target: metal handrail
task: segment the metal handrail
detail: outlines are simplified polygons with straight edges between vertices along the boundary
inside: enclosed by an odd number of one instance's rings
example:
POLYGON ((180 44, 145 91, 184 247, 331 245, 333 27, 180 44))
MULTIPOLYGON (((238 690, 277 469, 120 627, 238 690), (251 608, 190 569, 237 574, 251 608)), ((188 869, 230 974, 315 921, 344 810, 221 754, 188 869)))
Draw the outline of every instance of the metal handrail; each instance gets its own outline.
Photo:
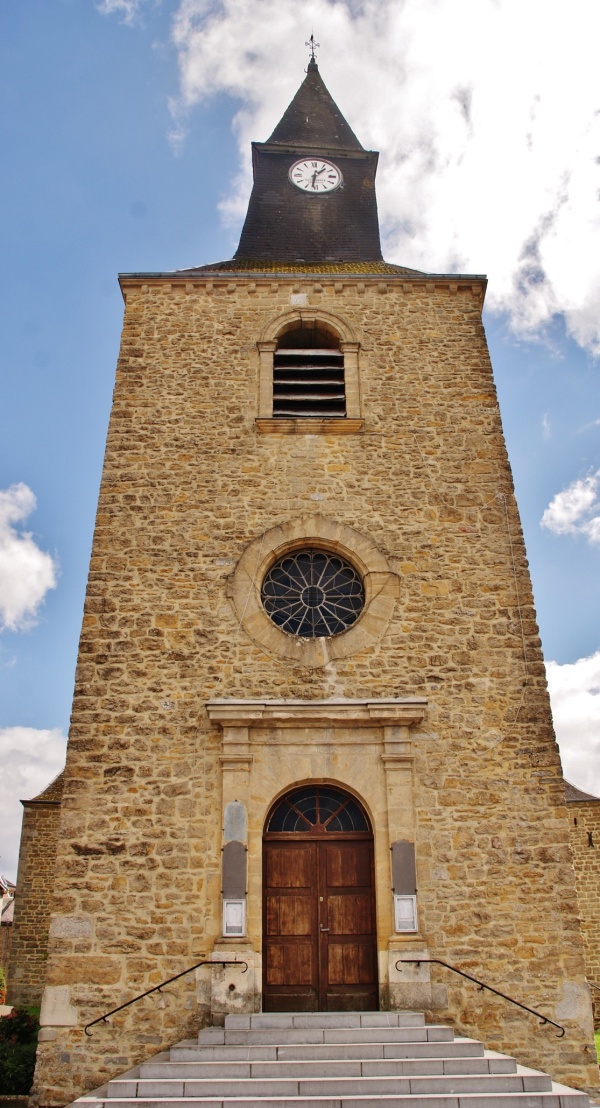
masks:
POLYGON ((600 991, 600 986, 596 985, 594 982, 588 981, 588 983, 589 987, 598 990, 596 991, 600 991))
POLYGON ((166 986, 184 976, 203 965, 219 966, 230 966, 245 967, 242 971, 244 974, 248 969, 248 964, 244 961, 203 960, 178 974, 162 982, 158 985, 135 997, 129 1001, 113 1009, 87 1024, 84 1029, 85 1034, 92 1038, 88 1029, 98 1023, 107 1021, 109 1017, 126 1008, 154 992, 159 992, 166 986))
POLYGON ((423 963, 438 964, 467 979, 477 984, 480 990, 485 989, 506 1000, 540 1019, 542 1025, 547 1023, 559 1029, 559 1038, 564 1037, 566 1031, 564 1027, 537 1011, 532 1009, 509 996, 452 965, 439 959, 433 959, 423 958, 421 959, 401 959, 396 962, 396 969, 405 964, 418 965, 423 963))

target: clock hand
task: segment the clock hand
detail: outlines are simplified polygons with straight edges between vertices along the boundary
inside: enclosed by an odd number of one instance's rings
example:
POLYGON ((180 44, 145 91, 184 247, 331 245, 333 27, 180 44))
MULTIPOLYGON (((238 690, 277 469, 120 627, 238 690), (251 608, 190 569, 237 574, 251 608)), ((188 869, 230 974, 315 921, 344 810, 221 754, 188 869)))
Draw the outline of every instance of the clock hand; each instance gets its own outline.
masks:
POLYGON ((325 171, 327 167, 323 166, 320 170, 315 170, 312 175, 311 187, 314 189, 316 188, 316 177, 325 171))
POLYGON ((319 170, 315 171, 313 175, 313 183, 312 187, 316 189, 316 183, 315 178, 319 175, 326 171, 327 167, 328 166, 324 166, 319 170))

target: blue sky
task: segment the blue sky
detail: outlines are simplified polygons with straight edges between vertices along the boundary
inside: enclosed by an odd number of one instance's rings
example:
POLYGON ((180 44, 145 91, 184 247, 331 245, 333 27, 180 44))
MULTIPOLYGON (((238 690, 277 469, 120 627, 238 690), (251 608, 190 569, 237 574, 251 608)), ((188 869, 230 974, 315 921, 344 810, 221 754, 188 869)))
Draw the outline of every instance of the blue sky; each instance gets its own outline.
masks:
POLYGON ((60 768, 68 725, 78 638, 122 316, 117 272, 176 269, 229 257, 234 252, 249 188, 249 141, 266 138, 302 80, 308 54, 303 43, 314 28, 322 76, 364 145, 380 149, 379 200, 387 259, 431 271, 487 272, 490 280, 486 325, 531 567, 559 737, 568 776, 579 786, 600 793, 600 602, 597 580, 600 549, 600 402, 599 373, 600 221, 598 215, 600 137, 594 92, 581 75, 600 28, 589 4, 573 1, 578 48, 564 51, 560 101, 556 87, 556 53, 568 33, 559 4, 531 0, 526 9, 510 0, 464 0, 460 25, 453 0, 308 1, 302 8, 288 0, 22 0, 0 11, 2 197, 0 487, 6 494, 0 506, 0 755, 3 767, 0 801, 5 817, 0 848, 0 871, 15 879, 20 798, 35 795, 60 768), (501 42, 507 82, 494 81, 492 46, 501 42))

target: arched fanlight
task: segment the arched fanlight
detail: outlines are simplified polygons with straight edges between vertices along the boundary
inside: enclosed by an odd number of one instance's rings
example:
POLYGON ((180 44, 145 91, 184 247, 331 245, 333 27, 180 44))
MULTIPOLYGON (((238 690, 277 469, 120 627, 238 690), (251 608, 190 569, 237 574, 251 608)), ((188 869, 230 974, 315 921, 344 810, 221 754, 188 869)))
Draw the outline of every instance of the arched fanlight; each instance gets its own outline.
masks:
POLYGON ((370 830, 365 814, 355 799, 343 791, 332 786, 321 786, 307 785, 296 789, 281 799, 271 814, 266 828, 267 832, 302 833, 313 834, 341 832, 366 832, 370 830))

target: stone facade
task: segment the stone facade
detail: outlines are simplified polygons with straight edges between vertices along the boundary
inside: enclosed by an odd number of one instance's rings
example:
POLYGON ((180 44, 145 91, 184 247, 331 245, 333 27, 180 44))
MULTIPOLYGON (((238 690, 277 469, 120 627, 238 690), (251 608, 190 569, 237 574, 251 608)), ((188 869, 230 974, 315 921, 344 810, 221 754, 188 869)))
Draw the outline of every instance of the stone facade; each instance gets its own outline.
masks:
POLYGON ((12 939, 8 975, 7 1001, 16 1006, 36 1006, 40 1004, 46 974, 48 950, 48 931, 55 890, 57 838, 59 825, 63 778, 61 774, 35 799, 23 801, 24 812, 20 847, 12 939))
POLYGON ((596 1027, 600 1025, 600 798, 585 793, 566 782, 566 797, 570 822, 570 838, 576 877, 578 902, 585 952, 586 969, 588 981, 592 983, 592 997, 596 1027))
POLYGON ((554 737, 525 553, 481 318, 483 279, 359 273, 238 273, 122 279, 126 310, 89 577, 66 769, 35 1101, 59 1105, 188 1034, 196 1023, 233 1011, 261 1010, 262 833, 271 804, 297 781, 335 783, 360 798, 374 828, 380 997, 382 1007, 418 1006, 578 1088, 598 1083, 559 755, 554 737), (354 628, 332 640, 301 643, 272 625, 259 605, 261 575, 280 554, 308 541, 347 556, 365 577, 366 609, 354 628), (320 320, 353 347, 354 415, 348 426, 268 418, 268 342, 299 318, 320 320), (236 801, 247 808, 248 926, 244 939, 223 938, 220 877, 224 806, 236 801), (398 838, 415 842, 420 931, 405 935, 394 932, 389 845, 398 838), (148 999, 84 1036, 86 1023, 197 961, 238 957, 250 970, 202 968, 158 1002, 148 999), (401 965, 419 955, 454 963, 565 1026, 565 1037, 438 967, 401 965))

